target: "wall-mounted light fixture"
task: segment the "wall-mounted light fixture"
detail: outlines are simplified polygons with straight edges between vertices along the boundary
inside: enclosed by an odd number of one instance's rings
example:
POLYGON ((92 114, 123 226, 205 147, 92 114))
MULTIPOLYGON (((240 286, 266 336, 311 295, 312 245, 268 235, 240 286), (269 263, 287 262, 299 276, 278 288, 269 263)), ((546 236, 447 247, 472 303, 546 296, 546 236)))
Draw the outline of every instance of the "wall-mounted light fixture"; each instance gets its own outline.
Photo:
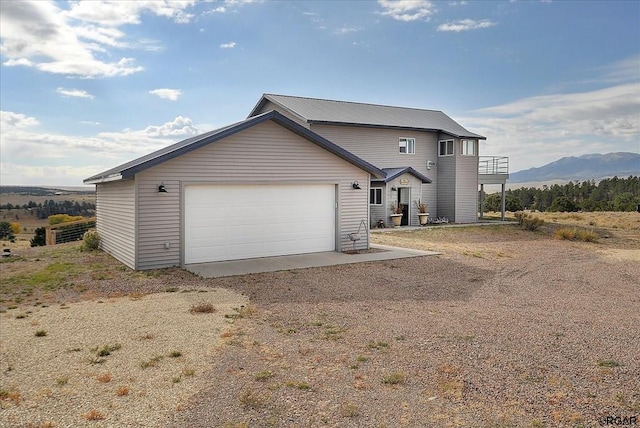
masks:
POLYGON ((397 188, 396 187, 392 187, 391 190, 392 191, 397 191, 397 188))
POLYGON ((429 170, 432 168, 430 167, 436 166, 436 163, 432 161, 428 160, 430 161, 427 161, 427 165, 426 166, 427 170, 429 170))
POLYGON ((352 184, 352 188, 355 189, 361 189, 361 188, 358 182, 356 181, 355 180, 352 184))
POLYGON ((167 191, 163 182, 158 186, 158 192, 161 193, 167 193, 167 191))

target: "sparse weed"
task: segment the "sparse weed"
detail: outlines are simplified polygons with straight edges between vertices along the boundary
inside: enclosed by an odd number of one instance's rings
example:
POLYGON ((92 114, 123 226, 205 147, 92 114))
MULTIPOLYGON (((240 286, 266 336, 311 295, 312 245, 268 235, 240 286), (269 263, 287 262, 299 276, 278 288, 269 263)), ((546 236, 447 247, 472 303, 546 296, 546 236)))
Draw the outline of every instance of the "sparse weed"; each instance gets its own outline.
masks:
POLYGON ((89 421, 96 421, 105 419, 105 418, 104 414, 98 411, 99 410, 92 409, 84 415, 85 419, 89 421))
POLYGON ((177 358, 182 356, 182 352, 178 351, 172 351, 169 355, 169 357, 173 358, 177 358))
POLYGON ((310 389, 310 385, 305 381, 298 382, 294 381, 289 381, 285 382, 285 387, 296 388, 302 390, 306 390, 310 389))
POLYGON ((120 386, 116 391, 116 396, 126 396, 129 394, 130 390, 128 386, 120 386))
POLYGON ((213 313, 217 310, 211 302, 202 301, 191 305, 189 312, 192 314, 202 314, 213 313))
POLYGON ((97 356, 100 357, 105 357, 111 355, 111 352, 118 350, 122 348, 122 344, 117 343, 113 345, 105 345, 97 351, 97 356))
POLYGON ((350 418, 359 416, 359 410, 358 406, 352 403, 346 403, 341 406, 340 412, 341 416, 350 418))
POLYGON ((163 356, 156 356, 150 359, 151 360, 141 362, 140 365, 141 368, 144 369, 157 366, 159 362, 163 359, 163 356))
POLYGON ((185 376, 190 377, 195 375, 195 370, 191 368, 185 368, 182 370, 182 374, 185 376))
POLYGON ((383 341, 371 341, 366 345, 371 349, 381 349, 388 348, 389 344, 387 342, 383 341))
POLYGON ((99 382, 105 383, 109 383, 112 379, 112 377, 110 373, 103 373, 105 374, 101 374, 96 377, 99 382))
POLYGON ((262 393, 255 391, 245 391, 240 395, 239 400, 242 405, 249 408, 260 408, 265 406, 269 402, 270 398, 266 393, 262 393))
POLYGON ((599 360, 597 364, 599 365, 597 366, 603 367, 612 368, 620 366, 620 363, 614 360, 606 359, 608 360, 599 360))
POLYGON ((61 377, 56 380, 56 384, 59 386, 63 386, 67 384, 69 379, 68 377, 61 377))
POLYGON ((35 336, 38 337, 43 337, 47 336, 47 334, 46 330, 39 330, 35 332, 35 336))
POLYGON ((268 370, 264 370, 255 374, 255 376, 254 376, 257 381, 264 381, 274 376, 274 374, 272 371, 268 370))
POLYGON ((403 384, 406 382, 406 378, 407 378, 405 374, 400 372, 395 372, 387 375, 382 378, 382 383, 385 384, 392 385, 403 384))

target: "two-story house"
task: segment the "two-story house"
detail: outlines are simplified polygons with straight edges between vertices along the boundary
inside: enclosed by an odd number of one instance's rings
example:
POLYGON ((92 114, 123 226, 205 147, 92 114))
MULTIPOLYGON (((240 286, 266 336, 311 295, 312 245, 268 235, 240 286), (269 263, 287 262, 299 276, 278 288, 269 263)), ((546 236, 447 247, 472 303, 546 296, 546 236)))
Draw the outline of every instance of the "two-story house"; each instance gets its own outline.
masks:
POLYGON ((370 222, 375 223, 382 218, 389 225, 391 204, 400 204, 404 208, 402 225, 419 225, 416 202, 427 203, 431 217, 444 217, 453 222, 460 223, 476 222, 478 213, 478 142, 486 138, 467 130, 441 111, 388 106, 270 94, 264 94, 249 116, 275 110, 386 172, 384 178, 372 178, 370 192, 370 222))
POLYGON ((184 140, 86 179, 84 184, 96 184, 97 228, 101 238, 100 247, 131 268, 140 270, 208 262, 319 252, 369 248, 369 224, 382 220, 389 225, 390 205, 397 203, 404 205, 403 224, 418 225, 416 201, 428 204, 430 215, 461 223, 477 221, 478 143, 483 137, 466 130, 442 112, 436 111, 264 94, 246 120, 184 140))

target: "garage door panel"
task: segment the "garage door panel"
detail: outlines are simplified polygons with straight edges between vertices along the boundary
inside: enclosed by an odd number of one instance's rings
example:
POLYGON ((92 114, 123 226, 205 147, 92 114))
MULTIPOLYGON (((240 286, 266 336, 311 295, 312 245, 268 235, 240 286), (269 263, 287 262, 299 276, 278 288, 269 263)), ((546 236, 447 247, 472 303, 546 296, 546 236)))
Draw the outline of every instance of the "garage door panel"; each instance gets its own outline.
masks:
POLYGON ((195 185, 185 187, 185 263, 193 263, 250 258, 335 250, 335 185, 195 185))

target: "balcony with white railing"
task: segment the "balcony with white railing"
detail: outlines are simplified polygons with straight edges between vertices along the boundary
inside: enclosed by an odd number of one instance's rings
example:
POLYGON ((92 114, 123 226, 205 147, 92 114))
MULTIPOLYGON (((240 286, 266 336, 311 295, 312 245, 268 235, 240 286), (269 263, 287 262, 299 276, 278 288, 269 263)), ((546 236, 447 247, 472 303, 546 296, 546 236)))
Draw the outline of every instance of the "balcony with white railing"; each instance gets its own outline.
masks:
POLYGON ((479 156, 478 172, 479 184, 505 184, 507 179, 509 178, 509 157, 487 156, 479 156))

